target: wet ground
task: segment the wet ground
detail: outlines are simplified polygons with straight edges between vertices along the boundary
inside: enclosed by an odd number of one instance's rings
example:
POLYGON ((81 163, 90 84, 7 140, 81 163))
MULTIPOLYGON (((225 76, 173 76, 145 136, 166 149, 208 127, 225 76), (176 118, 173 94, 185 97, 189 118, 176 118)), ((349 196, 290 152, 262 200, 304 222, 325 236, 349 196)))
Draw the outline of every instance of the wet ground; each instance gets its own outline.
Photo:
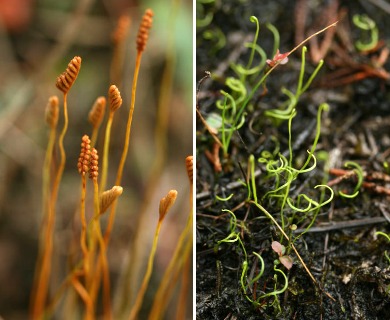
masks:
MULTIPOLYGON (((201 83, 198 96, 197 141, 197 162, 196 289, 197 319, 390 319, 390 262, 384 254, 390 250, 390 242, 377 231, 389 235, 390 159, 390 64, 387 57, 390 38, 389 13, 375 1, 293 1, 227 1, 204 4, 198 2, 197 57, 197 79, 204 77, 206 69, 212 76, 201 83), (300 98, 296 108, 296 115, 291 122, 291 163, 294 168, 302 168, 315 139, 319 104, 327 102, 330 109, 321 114, 321 134, 314 152, 317 161, 315 169, 299 175, 290 185, 288 198, 297 205, 301 193, 318 203, 331 197, 328 191, 323 194, 314 187, 325 183, 335 192, 332 201, 306 216, 284 203, 281 208, 280 198, 265 196, 288 180, 285 172, 277 181, 264 164, 257 161, 268 151, 279 166, 281 155, 290 160, 288 120, 276 121, 269 116, 270 110, 281 109, 286 97, 280 90, 286 88, 294 92, 298 82, 301 63, 301 49, 289 56, 288 64, 278 66, 254 94, 245 110, 242 126, 233 133, 227 152, 223 152, 210 132, 214 127, 217 139, 222 139, 221 119, 222 111, 216 107, 216 101, 222 100, 221 89, 231 93, 225 83, 228 77, 235 76, 230 63, 245 64, 251 56, 244 44, 253 40, 256 25, 248 20, 252 14, 260 21, 259 45, 265 50, 268 59, 272 59, 274 37, 264 24, 271 22, 280 32, 280 52, 285 53, 311 34, 340 18, 334 33, 320 34, 316 43, 308 42, 305 80, 312 73, 321 57, 326 61, 310 87, 300 98), (369 39, 352 22, 354 14, 367 14, 377 25, 379 42, 368 51, 357 50, 356 43, 359 39, 366 44, 369 39), (278 265, 288 279, 288 288, 280 294, 270 296, 270 292, 281 291, 285 282, 282 274, 274 269, 274 261, 281 257, 271 248, 272 241, 279 241, 286 246, 286 253, 294 262, 291 269, 278 265), (252 175, 259 204, 269 212, 280 225, 284 219, 284 228, 315 280, 316 285, 286 239, 273 221, 253 203, 252 175), (256 282, 250 282, 260 272, 261 264, 257 254, 264 260, 264 273, 256 282), (255 160, 252 174, 249 159, 252 154, 255 160), (340 191, 348 196, 358 192, 353 199, 340 195, 340 191), (352 167, 344 167, 346 161, 353 161, 352 167), (247 272, 243 272, 245 260, 249 266, 247 272), (360 182, 356 167, 362 172, 360 182), (208 37, 207 30, 215 36, 208 37), (314 225, 306 229, 312 220, 314 225)), ((249 93, 256 82, 249 79, 245 84, 249 93)), ((256 54, 253 65, 261 62, 256 54)))

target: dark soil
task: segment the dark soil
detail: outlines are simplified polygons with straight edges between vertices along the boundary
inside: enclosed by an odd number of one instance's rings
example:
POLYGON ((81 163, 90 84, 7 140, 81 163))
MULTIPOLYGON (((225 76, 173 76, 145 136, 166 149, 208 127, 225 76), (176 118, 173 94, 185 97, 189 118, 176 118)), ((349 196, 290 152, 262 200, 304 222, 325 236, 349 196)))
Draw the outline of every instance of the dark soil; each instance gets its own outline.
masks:
MULTIPOLYGON (((357 179, 346 179, 331 186, 336 194, 331 203, 322 208, 312 228, 294 244, 319 285, 315 285, 293 252, 294 265, 289 271, 282 267, 289 279, 289 288, 282 294, 278 295, 279 307, 275 307, 273 296, 262 299, 256 307, 244 297, 246 293, 252 299, 272 291, 275 286, 273 264, 278 255, 271 248, 271 241, 281 240, 281 234, 272 222, 259 210, 248 202, 247 188, 236 181, 246 181, 248 158, 252 153, 257 160, 263 150, 273 151, 275 147, 273 136, 280 142, 280 153, 289 157, 287 121, 277 126, 264 115, 265 110, 277 108, 284 99, 281 88, 295 89, 300 67, 300 54, 290 55, 288 64, 278 66, 267 80, 267 94, 262 87, 254 97, 245 117, 245 123, 233 136, 227 158, 219 151, 223 171, 218 172, 205 152, 212 152, 214 141, 198 117, 197 126, 197 162, 196 287, 197 319, 390 319, 390 263, 383 254, 390 251, 390 243, 384 237, 376 235, 377 230, 389 234, 390 198, 389 171, 383 164, 390 161, 390 79, 386 76, 359 77, 356 65, 373 66, 373 61, 390 43, 390 13, 377 6, 375 1, 340 1, 337 12, 346 12, 336 29, 346 31, 347 37, 343 38, 338 30, 333 38, 331 48, 324 58, 325 64, 312 86, 300 99, 292 126, 293 152, 296 168, 307 158, 307 149, 311 148, 315 133, 317 108, 323 102, 330 104, 330 110, 322 115, 321 136, 315 154, 325 151, 329 161, 318 160, 317 167, 294 182, 291 191, 293 198, 301 193, 313 194, 314 186, 337 178, 328 169, 344 169, 345 161, 354 161, 360 165, 366 174, 364 187, 360 188, 358 196, 352 199, 339 197, 339 190, 352 194, 357 179), (244 293, 240 283, 244 253, 238 242, 215 245, 229 235, 231 216, 222 209, 232 210, 237 218, 237 230, 248 254, 249 278, 258 272, 258 260, 252 252, 260 253, 265 263, 265 272, 256 285, 244 293), (347 38, 352 44, 359 38, 359 33, 351 20, 354 13, 367 14, 377 23, 381 46, 369 53, 360 53, 345 42, 347 38), (343 65, 337 62, 337 52, 344 52, 351 60, 343 65), (333 77, 342 69, 348 71, 348 78, 333 77), (233 193, 233 197, 227 201, 218 201, 215 196, 226 197, 233 193), (325 292, 333 297, 334 301, 327 296, 325 292)), ((207 12, 213 12, 213 19, 210 25, 197 29, 197 80, 202 79, 206 70, 211 72, 213 79, 206 79, 200 86, 198 108, 205 120, 213 112, 220 113, 214 103, 221 98, 220 89, 229 90, 224 84, 226 77, 234 75, 228 64, 233 62, 245 64, 250 53, 242 44, 253 39, 255 25, 248 20, 251 15, 257 16, 261 25, 259 43, 267 53, 272 52, 273 38, 263 24, 272 22, 280 32, 280 52, 286 52, 295 47, 296 26, 294 15, 297 1, 225 1, 204 5, 204 12, 197 11, 199 18, 207 12), (203 38, 204 31, 217 28, 225 34, 227 41, 225 47, 217 48, 215 42, 203 38)), ((317 31, 336 19, 321 22, 326 15, 327 5, 319 1, 306 1, 309 8, 305 29, 317 31)), ((256 185, 259 199, 274 186, 272 179, 267 179, 264 167, 256 161, 256 185)), ((280 223, 280 209, 275 201, 265 200, 261 203, 280 223)), ((308 53, 308 70, 312 71, 315 66, 308 53)), ((390 70, 390 63, 387 59, 380 70, 390 70)), ((276 286, 279 290, 284 284, 279 274, 276 286)), ((304 221, 298 227, 307 226, 308 221, 304 221)), ((308 45, 309 53, 314 46, 308 45)))

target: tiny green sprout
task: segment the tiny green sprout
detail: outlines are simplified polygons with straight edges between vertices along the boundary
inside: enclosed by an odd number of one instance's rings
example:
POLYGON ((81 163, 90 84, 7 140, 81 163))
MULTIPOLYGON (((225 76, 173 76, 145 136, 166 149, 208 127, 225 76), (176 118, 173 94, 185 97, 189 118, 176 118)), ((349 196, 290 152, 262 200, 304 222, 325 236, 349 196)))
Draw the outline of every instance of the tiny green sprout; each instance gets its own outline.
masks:
POLYGON ((217 253, 220 244, 223 243, 233 243, 238 242, 244 254, 244 261, 247 261, 247 255, 245 247, 240 237, 240 233, 237 229, 237 219, 234 213, 228 209, 224 209, 221 211, 229 213, 231 215, 230 224, 230 232, 228 236, 221 240, 217 241, 217 243, 214 249, 217 253))
MULTIPOLYGON (((308 47, 302 46, 301 67, 297 84, 296 92, 294 93, 286 88, 282 88, 282 93, 286 95, 288 99, 284 102, 280 109, 267 110, 265 114, 270 117, 281 120, 291 120, 293 116, 291 116, 302 94, 307 91, 310 86, 320 70, 324 63, 323 59, 320 61, 315 69, 309 77, 305 83, 303 82, 306 68, 305 59, 307 48, 308 47)), ((267 60, 267 64, 272 67, 279 61, 279 64, 283 64, 287 62, 286 60, 289 53, 281 55, 278 49, 273 60, 267 60)))
MULTIPOLYGON (((379 231, 374 234, 376 235, 380 235, 384 237, 390 242, 390 233, 389 235, 383 232, 379 231)), ((384 254, 390 265, 390 256, 388 254, 386 249, 384 253, 384 254)))
POLYGON ((248 282, 247 280, 248 262, 246 259, 242 264, 242 271, 241 275, 240 280, 241 287, 245 295, 246 299, 256 306, 258 306, 258 303, 250 298, 246 293, 249 287, 250 287, 261 278, 264 272, 265 266, 263 258, 258 254, 258 253, 254 252, 253 253, 258 259, 260 263, 260 269, 259 273, 248 282))
POLYGON ((248 69, 252 66, 255 50, 255 46, 257 42, 260 28, 259 23, 259 22, 256 16, 251 16, 250 19, 251 22, 256 24, 256 31, 255 36, 253 40, 253 44, 249 60, 248 59, 247 69, 248 69))
POLYGON ((224 198, 222 197, 217 196, 219 195, 215 195, 215 198, 220 201, 227 201, 231 199, 234 195, 233 193, 228 196, 224 198))
POLYGON ((356 48, 360 51, 368 51, 373 49, 377 46, 378 42, 378 29, 374 20, 371 19, 371 18, 364 14, 362 15, 357 14, 353 16, 353 23, 360 29, 364 31, 368 31, 370 34, 370 39, 367 41, 358 40, 355 43, 356 48))
POLYGON ((245 282, 247 273, 248 265, 248 263, 246 259, 242 264, 242 271, 240 279, 241 286, 244 293, 246 292, 246 286, 245 282))
POLYGON ((389 162, 385 161, 383 163, 383 167, 386 174, 390 174, 390 167, 389 162))
POLYGON ((320 70, 324 63, 324 61, 320 60, 317 66, 305 84, 304 86, 303 83, 303 79, 305 71, 305 66, 306 66, 305 62, 305 58, 307 50, 307 46, 303 46, 302 48, 301 67, 297 88, 296 95, 298 99, 310 86, 312 82, 320 70))
POLYGON ((218 51, 225 47, 226 43, 226 37, 223 33, 219 28, 217 28, 213 29, 207 30, 203 32, 203 38, 206 40, 210 41, 214 44, 211 51, 211 54, 215 54, 218 51))
POLYGON ((260 270, 257 276, 256 276, 250 281, 250 285, 251 285, 259 280, 262 275, 263 275, 264 271, 264 267, 265 267, 263 258, 257 253, 255 252, 252 253, 259 259, 260 263, 260 270))
POLYGON ((236 113, 236 105, 239 105, 245 98, 247 94, 247 91, 244 84, 239 80, 235 78, 231 77, 228 77, 225 82, 226 86, 230 89, 231 89, 232 93, 230 94, 223 90, 220 91, 222 95, 229 99, 229 104, 222 104, 222 103, 221 99, 216 102, 216 106, 221 110, 226 109, 232 109, 231 116, 228 121, 232 122, 236 113))
MULTIPOLYGON (((258 299, 263 299, 270 296, 276 296, 282 293, 287 290, 288 286, 288 279, 284 272, 280 269, 279 268, 278 270, 276 265, 274 265, 274 271, 281 274, 283 277, 285 282, 283 288, 282 288, 279 290, 278 291, 275 287, 275 290, 269 293, 263 295, 258 299)), ((274 278, 276 283, 278 282, 277 279, 277 275, 275 272, 274 278)))
POLYGON ((196 23, 196 27, 199 28, 203 28, 208 26, 212 22, 214 15, 215 14, 211 11, 206 12, 205 6, 203 5, 208 4, 210 4, 216 1, 212 0, 197 0, 197 7, 196 5, 197 12, 196 17, 197 15, 196 23))
POLYGON ((256 74, 260 73, 265 65, 266 58, 266 54, 264 50, 257 43, 260 28, 258 20, 255 16, 251 16, 250 19, 251 22, 256 24, 256 32, 252 42, 248 42, 243 45, 247 48, 250 48, 251 50, 250 56, 246 65, 246 66, 239 64, 231 63, 231 67, 234 71, 239 77, 241 82, 244 83, 247 76, 256 74), (255 64, 252 68, 255 53, 259 54, 260 58, 260 62, 255 64))
MULTIPOLYGON (((262 71, 266 63, 266 54, 264 50, 257 44, 251 43, 246 43, 243 45, 247 48, 253 49, 260 57, 260 61, 258 64, 251 68, 242 66, 243 65, 233 63, 232 62, 231 67, 236 74, 240 77, 240 81, 245 82, 246 78, 246 76, 257 74, 262 71)), ((250 65, 248 62, 248 66, 250 65)))

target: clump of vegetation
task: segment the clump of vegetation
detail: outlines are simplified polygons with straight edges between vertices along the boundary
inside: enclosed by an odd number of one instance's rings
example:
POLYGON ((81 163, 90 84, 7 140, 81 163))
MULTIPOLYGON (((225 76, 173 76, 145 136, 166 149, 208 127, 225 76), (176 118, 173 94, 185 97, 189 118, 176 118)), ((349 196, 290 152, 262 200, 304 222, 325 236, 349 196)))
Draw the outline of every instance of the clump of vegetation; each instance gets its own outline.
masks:
MULTIPOLYGON (((296 109, 300 96, 307 90, 323 64, 322 60, 304 85, 303 79, 305 74, 305 54, 307 50, 304 46, 302 52, 301 68, 295 94, 288 89, 281 89, 288 98, 281 109, 267 110, 265 115, 278 121, 277 125, 287 120, 288 124, 288 141, 289 159, 277 151, 272 153, 265 150, 257 161, 265 166, 266 179, 273 179, 272 189, 264 194, 261 201, 262 205, 258 199, 257 183, 255 173, 255 155, 250 155, 248 163, 247 181, 242 183, 247 187, 248 196, 245 202, 256 206, 277 226, 281 234, 279 241, 288 240, 288 251, 293 250, 316 285, 316 281, 302 259, 294 245, 304 232, 292 238, 291 231, 301 224, 309 219, 310 223, 305 230, 309 230, 314 223, 321 207, 329 203, 333 197, 333 190, 325 185, 319 185, 314 188, 321 187, 330 190, 330 197, 325 201, 323 192, 319 202, 305 194, 300 194, 292 198, 291 191, 299 176, 315 169, 316 165, 316 158, 314 154, 319 140, 321 125, 321 117, 323 110, 328 110, 328 105, 322 103, 318 110, 316 135, 312 146, 307 158, 299 169, 294 167, 296 162, 293 158, 292 133, 292 122, 297 113, 296 109), (274 207, 280 208, 279 223, 275 217, 264 208, 266 199, 274 207), (309 167, 311 160, 313 160, 313 164, 309 167), (278 161, 274 157, 279 157, 278 161)), ((272 60, 266 60, 264 54, 260 54, 262 61, 259 65, 266 69, 255 69, 255 72, 248 71, 253 63, 253 55, 257 47, 257 52, 265 52, 256 44, 259 31, 259 24, 257 18, 252 16, 251 21, 256 23, 256 33, 254 41, 246 46, 252 49, 247 66, 233 65, 234 70, 240 78, 227 78, 226 84, 232 92, 220 91, 224 98, 223 102, 217 101, 216 105, 222 110, 220 128, 208 129, 218 144, 219 142, 216 132, 220 131, 223 154, 226 159, 229 155, 229 147, 234 133, 245 124, 245 110, 251 102, 254 95, 265 82, 272 71, 279 65, 286 64, 289 56, 297 47, 288 53, 282 54, 277 49, 272 60), (254 87, 248 95, 246 77, 251 73, 255 75, 264 73, 258 81, 254 81, 254 87)), ((252 252, 261 261, 261 272, 251 280, 247 279, 248 257, 244 244, 237 229, 237 219, 233 212, 225 209, 231 215, 230 234, 225 238, 217 242, 216 252, 221 243, 239 243, 239 249, 244 255, 244 260, 242 265, 241 284, 244 296, 256 306, 272 306, 281 311, 278 295, 284 293, 288 286, 288 279, 284 272, 274 264, 274 278, 275 284, 274 291, 267 293, 262 292, 257 293, 253 286, 261 277, 264 271, 264 261, 258 253, 252 252), (282 289, 278 289, 278 273, 282 275, 284 282, 282 289), (248 287, 252 293, 253 298, 249 298, 248 287), (270 297, 275 298, 271 303, 266 299, 270 297)), ((286 248, 278 242, 273 241, 285 250, 275 250, 279 255, 279 261, 290 269, 293 261, 286 253, 286 248)), ((276 29, 272 29, 274 34, 275 41, 280 40, 276 29)), ((336 25, 334 24, 314 34, 310 38, 336 25)), ((207 125, 207 119, 203 122, 207 125)), ((218 199, 225 201, 229 199, 218 199)))
MULTIPOLYGON (((223 63, 216 59, 218 75, 208 71, 199 83, 197 110, 199 120, 197 150, 199 162, 198 173, 198 218, 197 222, 199 267, 197 271, 198 291, 198 316, 206 318, 237 317, 235 310, 240 310, 240 315, 249 318, 259 316, 269 319, 276 318, 313 317, 334 312, 335 308, 346 311, 345 306, 338 301, 339 293, 331 285, 338 276, 334 273, 334 259, 327 265, 329 234, 326 235, 325 250, 313 240, 321 224, 340 202, 351 205, 361 197, 362 188, 368 188, 370 177, 359 162, 348 160, 344 162, 347 169, 343 171, 343 177, 333 183, 328 176, 333 173, 334 157, 327 144, 330 116, 335 113, 334 106, 319 95, 314 98, 311 93, 317 90, 326 66, 324 55, 319 59, 311 59, 314 65, 306 62, 308 50, 305 44, 317 43, 319 38, 329 41, 342 22, 334 23, 337 15, 329 15, 328 27, 316 32, 312 30, 291 51, 281 52, 279 31, 271 24, 266 25, 272 36, 273 51, 261 46, 259 20, 252 15, 250 22, 256 25, 252 42, 243 41, 236 51, 244 54, 234 56, 234 62, 230 62, 230 69, 220 73, 223 63), (217 301, 212 305, 207 303, 206 295, 215 294, 217 301), (302 48, 299 63, 292 53, 302 48), (316 311, 308 310, 313 300, 315 305, 322 306, 316 311), (212 273, 217 275, 213 290, 212 273), (241 297, 233 299, 238 289, 241 297), (309 100, 310 108, 304 107, 309 100), (325 131, 325 140, 320 139, 325 131)), ((216 27, 208 18, 215 16, 215 9, 212 15, 202 12, 199 34, 216 27)), ((387 270, 381 270, 378 279, 381 294, 387 270)), ((212 43, 204 41, 202 50, 210 52, 212 43)), ((354 281, 362 281, 358 271, 354 281)), ((369 31, 375 39, 375 31, 372 27, 369 31)), ((202 1, 202 11, 207 7, 202 1)))
MULTIPOLYGON (((112 292, 110 264, 107 254, 111 239, 116 236, 112 233, 120 195, 126 198, 126 190, 122 187, 123 173, 128 155, 133 117, 136 101, 137 83, 141 65, 141 59, 145 51, 152 25, 154 13, 151 9, 147 9, 141 21, 136 42, 136 59, 127 124, 124 135, 122 151, 114 185, 110 189, 106 188, 109 172, 109 160, 117 150, 110 150, 111 139, 111 130, 115 114, 122 105, 121 93, 116 85, 111 85, 108 91, 108 98, 98 97, 90 112, 89 119, 92 126, 92 139, 86 134, 82 135, 80 154, 74 167, 80 175, 80 186, 78 217, 74 216, 74 223, 80 225, 80 229, 74 231, 75 246, 62 263, 67 266, 67 274, 60 284, 51 284, 53 277, 53 254, 57 249, 55 245, 57 209, 61 199, 59 192, 67 159, 65 140, 68 129, 72 129, 68 116, 68 95, 77 83, 76 79, 81 71, 82 59, 78 55, 72 59, 63 73, 57 78, 56 86, 63 94, 63 126, 57 139, 57 125, 60 117, 58 96, 50 97, 46 112, 46 121, 50 128, 50 132, 43 172, 43 219, 33 288, 31 294, 31 319, 49 319, 55 317, 74 317, 86 319, 94 319, 100 316, 104 319, 128 318, 138 319, 142 306, 150 312, 150 319, 156 319, 165 313, 175 288, 179 288, 177 298, 180 302, 176 307, 177 318, 185 318, 190 284, 192 241, 192 209, 189 211, 187 224, 182 231, 164 276, 156 291, 154 302, 146 301, 145 294, 151 278, 160 230, 169 210, 173 206, 178 195, 177 190, 170 190, 166 196, 161 199, 154 238, 145 273, 140 274, 133 270, 136 258, 130 261, 123 272, 132 272, 143 279, 133 303, 129 294, 130 286, 138 287, 138 281, 130 285, 127 280, 122 283, 117 292, 112 292), (99 138, 100 127, 104 120, 107 99, 109 108, 104 137, 104 143, 101 149, 95 146, 99 138), (67 305, 62 312, 62 305, 67 305), (94 185, 90 188, 89 181, 94 185)), ((159 128, 160 139, 167 139, 167 116, 161 113, 157 122, 159 128)), ((166 148, 162 148, 156 155, 158 162, 155 168, 160 174, 163 169, 166 148)), ((192 155, 186 158, 186 164, 191 190, 192 188, 192 155)), ((172 79, 168 77, 161 87, 169 91, 172 79)), ((157 174, 150 183, 158 184, 157 174)), ((126 38, 116 39, 117 44, 122 43, 126 38)), ((161 103, 166 104, 166 92, 161 103)), ((144 244, 142 250, 148 251, 148 246, 144 244)), ((189 201, 192 208, 192 194, 189 201)))

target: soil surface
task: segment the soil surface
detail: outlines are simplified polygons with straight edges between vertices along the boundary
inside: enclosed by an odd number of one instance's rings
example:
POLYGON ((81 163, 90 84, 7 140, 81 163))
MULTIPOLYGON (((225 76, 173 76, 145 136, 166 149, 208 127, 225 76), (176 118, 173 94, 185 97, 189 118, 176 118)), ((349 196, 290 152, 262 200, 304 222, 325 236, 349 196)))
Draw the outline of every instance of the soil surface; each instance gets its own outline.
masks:
MULTIPOLYGON (((207 70, 212 76, 200 83, 198 97, 198 111, 208 124, 208 129, 198 114, 197 121, 196 292, 196 319, 390 319, 390 261, 386 257, 390 249, 390 241, 376 232, 390 233, 390 169, 390 63, 387 57, 390 38, 390 13, 376 1, 285 1, 224 1, 197 5, 197 80, 203 79, 207 70), (253 40, 257 26, 248 19, 253 15, 260 21, 259 44, 267 54, 267 59, 272 59, 274 38, 264 23, 271 22, 280 32, 280 52, 287 52, 305 38, 340 18, 333 35, 322 34, 307 45, 305 80, 313 73, 319 59, 324 59, 324 65, 307 91, 300 97, 292 123, 292 167, 301 169, 315 140, 319 104, 326 102, 330 109, 321 113, 321 134, 315 152, 317 163, 313 170, 301 174, 290 184, 289 197, 295 204, 303 193, 318 203, 331 197, 327 190, 323 199, 317 185, 326 184, 334 191, 334 199, 314 213, 306 216, 285 204, 282 210, 278 198, 264 196, 286 181, 286 176, 281 176, 279 184, 262 163, 256 161, 269 151, 277 162, 283 156, 290 160, 288 121, 277 121, 266 115, 270 109, 285 109, 286 97, 280 89, 296 90, 301 64, 301 49, 290 55, 287 64, 277 66, 267 79, 266 84, 257 90, 245 109, 243 125, 235 132, 225 155, 210 132, 211 127, 217 130, 216 137, 222 139, 221 119, 222 111, 216 107, 216 102, 224 99, 219 90, 232 91, 224 83, 228 77, 237 77, 231 67, 232 63, 246 65, 251 52, 244 44, 253 40), (358 50, 355 45, 358 40, 366 41, 367 37, 352 21, 354 14, 365 14, 375 21, 379 32, 379 43, 367 52, 358 50), (286 231, 316 282, 312 280, 292 248, 273 221, 249 200, 254 199, 249 162, 250 155, 254 156, 256 194, 259 202, 280 225, 283 218, 286 231), (268 294, 282 289, 285 282, 282 273, 273 269, 279 255, 270 247, 273 241, 281 242, 294 263, 291 270, 280 264, 276 268, 283 271, 288 279, 288 289, 277 295, 268 294), (362 169, 363 180, 356 191, 358 180, 355 167, 344 167, 346 161, 352 161, 362 169), (250 282, 259 272, 261 265, 257 253, 264 261, 264 273, 256 282, 250 282), (314 224, 296 239, 315 217, 314 224), (343 197, 340 192, 349 195, 359 192, 354 198, 343 197), (248 264, 248 272, 242 273, 245 259, 248 264), (327 40, 330 47, 321 53, 321 46, 326 47, 327 40), (230 235, 229 242, 219 242, 230 235), (219 37, 208 37, 207 32, 219 37), (290 229, 294 223, 298 230, 290 229)), ((245 84, 249 93, 256 82, 249 79, 245 84)), ((255 54, 254 65, 260 62, 259 55, 255 54)))

